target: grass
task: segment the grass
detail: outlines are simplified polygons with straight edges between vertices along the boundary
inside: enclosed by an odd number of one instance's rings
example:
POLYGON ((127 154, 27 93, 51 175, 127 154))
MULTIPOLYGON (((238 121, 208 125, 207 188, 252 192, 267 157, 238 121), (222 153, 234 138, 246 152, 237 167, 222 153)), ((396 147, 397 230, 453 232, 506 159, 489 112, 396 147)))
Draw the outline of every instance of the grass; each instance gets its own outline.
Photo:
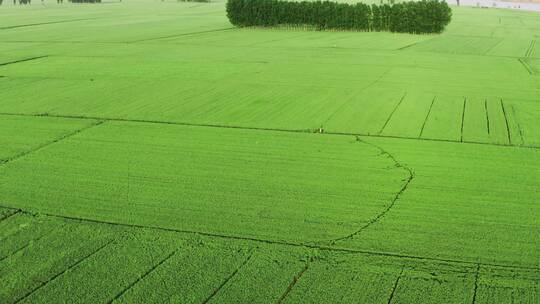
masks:
POLYGON ((0 302, 153 303, 327 303, 537 303, 540 295, 539 222, 540 77, 539 36, 540 14, 518 11, 454 7, 454 19, 442 35, 415 35, 384 33, 326 32, 296 29, 234 29, 226 19, 223 2, 193 3, 150 1, 125 1, 121 3, 64 5, 46 2, 23 6, 1 5, 0 31, 0 302))

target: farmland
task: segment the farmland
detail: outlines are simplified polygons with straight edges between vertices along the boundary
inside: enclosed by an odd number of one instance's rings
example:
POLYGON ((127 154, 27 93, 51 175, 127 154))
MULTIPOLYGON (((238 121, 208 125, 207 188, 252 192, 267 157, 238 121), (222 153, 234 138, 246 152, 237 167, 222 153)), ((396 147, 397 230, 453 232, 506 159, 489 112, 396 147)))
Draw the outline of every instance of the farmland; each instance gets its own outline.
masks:
POLYGON ((91 4, 59 4, 46 1, 24 6, 4 2, 0 9, 0 303, 528 303, 540 302, 540 14, 532 12, 452 6, 452 21, 441 35, 419 35, 384 32, 320 31, 299 28, 237 28, 226 17, 224 0, 207 3, 140 0, 91 4))

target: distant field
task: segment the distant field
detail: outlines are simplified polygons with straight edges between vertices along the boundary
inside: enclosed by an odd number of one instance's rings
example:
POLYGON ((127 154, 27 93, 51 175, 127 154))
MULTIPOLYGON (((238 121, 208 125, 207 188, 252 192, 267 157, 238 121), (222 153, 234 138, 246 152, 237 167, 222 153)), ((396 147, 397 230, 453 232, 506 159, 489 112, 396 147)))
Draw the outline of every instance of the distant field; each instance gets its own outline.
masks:
POLYGON ((540 3, 540 0, 506 0, 509 2, 514 2, 529 3, 540 3))
POLYGON ((125 1, 96 5, 78 5, 35 2, 29 6, 1 5, 0 13, 0 303, 376 303, 539 303, 540 291, 540 15, 531 12, 453 7, 454 19, 442 35, 310 31, 306 30, 235 28, 226 19, 223 1, 200 3, 125 1))

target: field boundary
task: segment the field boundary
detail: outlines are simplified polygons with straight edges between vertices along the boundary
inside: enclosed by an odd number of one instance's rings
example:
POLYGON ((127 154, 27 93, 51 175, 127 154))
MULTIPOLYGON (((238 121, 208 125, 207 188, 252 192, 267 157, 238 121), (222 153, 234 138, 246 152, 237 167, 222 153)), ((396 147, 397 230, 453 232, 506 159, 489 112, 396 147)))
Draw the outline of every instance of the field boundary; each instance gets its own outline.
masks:
MULTIPOLYGON (((424 256, 419 256, 388 252, 339 247, 301 243, 287 242, 289 241, 261 239, 256 238, 197 231, 146 225, 132 224, 128 224, 109 221, 91 219, 46 213, 42 212, 38 214, 55 218, 71 221, 89 223, 101 224, 119 227, 150 229, 169 232, 173 232, 185 234, 192 234, 207 237, 212 237, 224 239, 229 239, 243 241, 250 241, 273 245, 280 245, 296 247, 301 247, 311 249, 315 249, 323 251, 336 252, 355 254, 361 254, 375 256, 401 258, 414 260, 450 263, 465 265, 478 265, 513 269, 528 270, 536 271, 540 272, 540 267, 512 265, 492 263, 482 263, 464 260, 439 258, 424 256)), ((29 215, 34 216, 37 212, 26 211, 20 208, 16 208, 2 205, 0 207, 8 209, 19 210, 23 213, 29 215)))
MULTIPOLYGON (((111 118, 84 116, 65 115, 45 114, 32 114, 16 113, 0 112, 0 115, 34 117, 47 117, 73 119, 99 120, 105 122, 147 123, 150 124, 159 124, 187 126, 232 129, 267 131, 297 133, 313 133, 313 130, 307 129, 287 129, 271 128, 253 127, 229 125, 211 124, 204 124, 180 122, 137 119, 111 118)), ((358 136, 365 137, 412 140, 434 142, 442 142, 458 144, 472 144, 492 146, 511 148, 527 149, 540 150, 540 146, 528 145, 512 145, 489 142, 467 141, 462 142, 455 140, 428 138, 424 138, 404 136, 399 136, 379 134, 374 134, 347 132, 331 132, 324 130, 326 131, 320 135, 358 136)))

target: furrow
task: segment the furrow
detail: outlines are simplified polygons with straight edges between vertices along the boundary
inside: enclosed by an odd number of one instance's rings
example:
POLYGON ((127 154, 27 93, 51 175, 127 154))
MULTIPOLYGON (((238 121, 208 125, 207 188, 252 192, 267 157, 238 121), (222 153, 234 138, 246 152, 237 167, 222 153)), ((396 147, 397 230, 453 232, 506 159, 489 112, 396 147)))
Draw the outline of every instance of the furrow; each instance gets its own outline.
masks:
MULTIPOLYGON (((43 238, 51 233, 53 231, 48 231, 50 232, 44 233, 40 236, 36 238, 31 240, 26 244, 14 251, 8 255, 0 258, 0 262, 9 258, 24 250, 30 246, 33 243, 37 242, 43 238)), ((52 230, 56 230, 66 225, 62 224, 61 223, 60 227, 55 228, 52 230)))
POLYGON ((483 55, 488 56, 489 52, 490 52, 496 47, 504 41, 504 39, 499 39, 499 41, 498 42, 494 44, 485 51, 483 55))
POLYGON ((136 43, 164 39, 178 37, 195 35, 208 33, 219 32, 234 30, 237 29, 234 27, 230 27, 226 28, 218 29, 202 31, 185 33, 156 37, 144 39, 142 39, 130 41, 127 43, 136 43))
POLYGON ((418 137, 418 139, 421 139, 422 136, 427 122, 433 107, 434 103, 436 99, 436 97, 434 97, 431 103, 427 114, 421 128, 420 133, 418 137))
POLYGON ((106 121, 101 120, 88 126, 81 128, 50 141, 43 144, 32 149, 28 150, 6 159, 0 160, 0 165, 12 162, 24 157, 28 155, 39 151, 49 146, 76 135, 84 131, 102 124, 106 121))
POLYGON ((490 135, 490 124, 488 108, 487 103, 487 98, 484 103, 485 108, 485 112, 487 124, 487 134, 490 135))
POLYGON ((525 143, 524 140, 523 132, 518 120, 517 121, 517 116, 515 111, 515 107, 512 105, 511 107, 513 116, 516 120, 517 125, 519 134, 520 136, 521 144, 523 145, 525 143))
POLYGON ((464 97, 463 105, 461 121, 461 131, 460 129, 461 134, 460 138, 460 142, 463 142, 464 124, 466 108, 467 99, 465 98, 464 97))
POLYGON ((0 27, 0 30, 14 29, 17 28, 26 27, 37 26, 54 24, 65 23, 75 22, 82 21, 100 19, 102 19, 102 17, 95 17, 93 18, 74 19, 68 20, 56 21, 37 23, 27 24, 10 26, 2 27, 0 27))
POLYGON ((279 304, 283 302, 287 297, 298 282, 302 277, 309 267, 309 262, 306 262, 305 266, 303 268, 299 273, 295 275, 285 291, 280 297, 277 302, 279 304))
POLYGON ((396 279, 396 280, 393 286, 391 293, 387 302, 387 304, 391 304, 395 295, 395 293, 399 284, 399 282, 403 274, 404 270, 404 268, 402 268, 400 273, 396 279))
POLYGON ((252 258, 253 254, 252 252, 243 262, 240 266, 235 269, 218 287, 219 288, 214 289, 212 293, 201 303, 205 304, 208 303, 213 297, 217 295, 222 288, 227 285, 228 282, 235 277, 238 273, 249 261, 252 258))
POLYGON ((19 209, 11 210, 14 211, 2 217, 0 217, 0 222, 8 219, 9 218, 22 212, 22 210, 19 209))
POLYGON ((432 40, 438 37, 434 37, 426 40, 417 41, 413 43, 403 46, 395 50, 399 50, 399 51, 407 49, 416 45, 424 43, 432 40))
POLYGON ((114 241, 112 240, 111 240, 106 243, 82 258, 62 271, 58 273, 52 277, 48 280, 43 282, 33 289, 14 302, 15 303, 19 303, 27 298, 37 291, 44 287, 48 284, 80 264, 86 260, 99 252, 105 248, 114 241))
POLYGON ((525 57, 529 57, 531 56, 534 49, 535 43, 537 41, 533 40, 532 40, 530 44, 525 53, 525 57))
POLYGON ((512 145, 512 143, 510 129, 509 125, 506 111, 503 100, 501 98, 500 103, 503 115, 505 120, 505 124, 506 128, 508 141, 509 145, 512 145))
POLYGON ((534 75, 535 74, 531 68, 523 58, 518 58, 518 60, 527 71, 530 75, 534 75))
POLYGON ((394 114, 401 104, 405 98, 407 94, 406 92, 401 98, 392 111, 387 119, 379 132, 380 135, 384 130, 394 114))
POLYGON ((477 264, 475 275, 474 287, 473 291, 472 304, 474 304, 476 303, 478 287, 478 283, 480 270, 480 264, 477 264))
POLYGON ((49 57, 49 55, 41 55, 43 56, 38 56, 27 58, 17 60, 8 62, 0 63, 0 66, 5 66, 14 64, 24 62, 36 60, 49 57))
MULTIPOLYGON (((338 113, 343 109, 352 101, 352 97, 350 98, 349 98, 342 104, 338 107, 324 120, 323 125, 324 125, 329 121, 338 113)), ((360 89, 358 93, 362 92, 376 84, 392 70, 390 67, 389 69, 384 72, 376 79, 360 89)))
POLYGON ((156 269, 163 264, 177 253, 177 250, 174 250, 168 255, 163 259, 146 271, 143 275, 139 277, 120 292, 113 298, 107 303, 112 303, 117 300, 129 290, 132 288, 143 279, 151 273, 156 269))

